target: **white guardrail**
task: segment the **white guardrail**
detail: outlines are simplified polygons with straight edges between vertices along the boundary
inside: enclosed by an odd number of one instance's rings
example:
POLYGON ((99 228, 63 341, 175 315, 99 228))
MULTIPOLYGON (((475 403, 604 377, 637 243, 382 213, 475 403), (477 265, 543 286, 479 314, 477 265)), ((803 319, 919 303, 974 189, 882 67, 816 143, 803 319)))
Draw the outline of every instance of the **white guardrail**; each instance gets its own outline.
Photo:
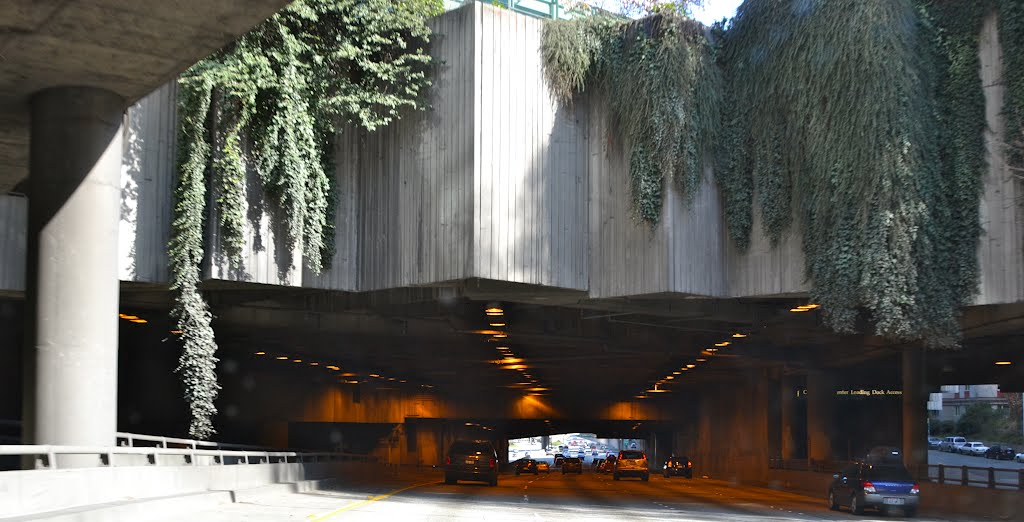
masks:
MULTIPOLYGON (((58 469, 58 455, 95 455, 99 457, 98 464, 102 467, 115 466, 115 455, 145 456, 148 465, 161 465, 161 456, 166 466, 173 460, 194 466, 203 465, 229 465, 352 461, 374 462, 379 459, 372 455, 316 451, 276 450, 253 446, 117 432, 118 446, 25 445, 0 445, 0 456, 34 456, 36 469, 58 469)), ((139 461, 135 460, 130 465, 138 465, 139 461)))

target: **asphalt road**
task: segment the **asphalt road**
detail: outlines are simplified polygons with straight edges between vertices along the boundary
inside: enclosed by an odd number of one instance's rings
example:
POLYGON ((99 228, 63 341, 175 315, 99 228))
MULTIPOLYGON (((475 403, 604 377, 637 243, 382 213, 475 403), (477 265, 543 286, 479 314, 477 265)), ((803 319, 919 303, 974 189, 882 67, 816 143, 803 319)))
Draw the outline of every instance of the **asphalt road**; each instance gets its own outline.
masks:
POLYGON ((929 464, 934 465, 967 466, 989 468, 987 467, 1017 470, 1024 469, 1024 463, 1015 462, 1015 461, 987 459, 981 456, 977 456, 942 452, 935 450, 929 450, 928 455, 928 460, 929 464))
MULTIPOLYGON (((470 482, 444 486, 439 472, 401 472, 400 476, 377 477, 314 492, 297 494, 267 494, 254 501, 226 505, 186 515, 189 520, 216 521, 265 521, 298 520, 313 522, 349 520, 375 521, 550 520, 558 519, 628 521, 669 520, 714 521, 744 521, 894 520, 874 513, 856 518, 845 511, 830 512, 822 499, 754 487, 737 487, 718 480, 651 477, 649 483, 630 478, 614 482, 610 476, 596 474, 588 470, 582 475, 554 473, 531 476, 501 475, 498 488, 470 482)), ((931 517, 926 513, 915 520, 951 520, 931 517)))

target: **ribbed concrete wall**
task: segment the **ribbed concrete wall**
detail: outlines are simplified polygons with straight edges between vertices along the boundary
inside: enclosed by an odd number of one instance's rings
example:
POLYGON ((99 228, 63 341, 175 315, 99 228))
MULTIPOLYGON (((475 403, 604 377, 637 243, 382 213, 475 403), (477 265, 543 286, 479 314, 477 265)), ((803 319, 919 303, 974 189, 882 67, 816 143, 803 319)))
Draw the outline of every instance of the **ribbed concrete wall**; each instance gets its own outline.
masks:
POLYGON ((21 196, 9 195, 0 195, 0 293, 7 292, 24 292, 26 279, 25 268, 27 249, 27 235, 28 199, 21 196))

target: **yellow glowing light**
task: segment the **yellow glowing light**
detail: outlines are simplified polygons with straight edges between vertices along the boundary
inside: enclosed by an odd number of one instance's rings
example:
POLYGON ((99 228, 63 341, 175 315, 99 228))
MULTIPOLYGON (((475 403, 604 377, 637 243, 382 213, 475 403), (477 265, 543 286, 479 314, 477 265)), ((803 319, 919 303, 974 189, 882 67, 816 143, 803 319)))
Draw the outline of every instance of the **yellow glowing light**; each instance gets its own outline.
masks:
POLYGON ((173 330, 170 330, 169 333, 179 335, 183 333, 183 330, 177 329, 173 330))
POLYGON ((722 341, 724 342, 716 343, 715 346, 718 347, 725 347, 729 345, 731 343, 727 341, 722 341))
POLYGON ((140 324, 144 324, 148 323, 148 321, 144 319, 137 319, 139 318, 130 320, 130 322, 140 324))
POLYGON ((397 379, 393 377, 390 377, 386 380, 391 381, 396 381, 397 379))
POLYGON ((708 360, 704 358, 699 358, 695 360, 697 361, 695 362, 705 362, 708 360))
POLYGON ((497 339, 501 339, 506 338, 509 336, 505 333, 498 333, 493 335, 493 338, 497 339))
MULTIPOLYGON (((330 370, 335 371, 339 371, 340 369, 341 368, 335 365, 327 365, 329 366, 325 366, 330 370)), ((348 375, 351 376, 355 376, 353 375, 348 375)))
POLYGON ((549 391, 549 388, 543 387, 532 387, 534 388, 530 388, 526 391, 537 392, 549 391))
MULTIPOLYGON (((356 377, 359 375, 358 374, 350 372, 346 372, 341 374, 342 377, 356 377)), ((328 368, 333 369, 340 370, 340 368, 331 366, 328 366, 328 368)))
POLYGON ((348 384, 357 384, 360 382, 357 380, 344 380, 341 382, 348 384))
POLYGON ((510 357, 505 357, 505 358, 495 361, 496 364, 516 364, 521 363, 524 361, 522 358, 510 357))
POLYGON ((504 322, 493 322, 489 323, 489 326, 494 327, 502 327, 506 326, 506 323, 504 322))
POLYGON ((674 370, 673 375, 680 375, 681 373, 681 371, 675 371, 674 370))
POLYGON ((747 336, 747 334, 739 333, 736 333, 732 334, 733 339, 734 338, 746 338, 747 336))
POLYGON ((472 333, 483 335, 494 335, 504 333, 502 330, 482 329, 478 329, 480 330, 473 330, 472 333))
POLYGON ((789 310, 790 312, 797 313, 806 312, 810 310, 811 309, 799 308, 793 308, 789 310))
POLYGON ((301 363, 303 361, 300 359, 295 359, 291 362, 297 363, 301 363))
POLYGON ((517 370, 522 371, 528 368, 525 364, 513 364, 509 365, 503 366, 504 369, 509 370, 517 370))
POLYGON ((998 361, 994 363, 997 365, 1010 365, 1013 363, 1010 361, 998 361))
POLYGON ((673 375, 666 376, 665 380, 671 380, 675 379, 675 377, 674 375, 673 375))
POLYGON ((718 351, 718 348, 707 348, 707 349, 703 351, 713 353, 718 351))
POLYGON ((317 362, 310 362, 309 364, 312 366, 319 366, 319 363, 317 362))
POLYGON ((119 317, 123 319, 130 320, 139 319, 139 317, 134 315, 120 314, 119 313, 119 317))
POLYGON ((695 364, 688 364, 687 363, 686 368, 691 369, 695 367, 695 364))
POLYGON ((368 375, 373 378, 380 378, 380 375, 378 374, 372 373, 368 375))
POLYGON ((275 358, 278 360, 287 360, 290 358, 287 356, 279 356, 275 358))
POLYGON ((266 354, 266 352, 262 351, 257 351, 259 352, 255 352, 255 355, 261 356, 266 354))
POLYGON ((653 388, 645 391, 645 393, 669 393, 670 391, 671 390, 659 389, 657 385, 653 388))
POLYGON ((807 304, 796 307, 805 310, 812 310, 820 307, 820 305, 819 304, 815 304, 811 303, 813 304, 807 304))
POLYGON ((498 316, 503 315, 503 309, 496 307, 490 307, 486 309, 485 308, 485 313, 490 316, 498 316))

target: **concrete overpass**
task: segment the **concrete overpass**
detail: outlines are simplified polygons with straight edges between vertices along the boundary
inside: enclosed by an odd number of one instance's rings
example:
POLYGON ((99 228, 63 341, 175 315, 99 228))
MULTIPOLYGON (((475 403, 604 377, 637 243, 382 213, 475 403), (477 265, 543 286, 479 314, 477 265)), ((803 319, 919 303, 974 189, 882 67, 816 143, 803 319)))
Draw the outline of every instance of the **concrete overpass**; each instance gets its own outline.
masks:
MULTIPOLYGON (((204 272, 221 351, 220 440, 265 445, 368 451, 410 464, 437 464, 448 441, 461 436, 507 437, 581 430, 614 436, 633 431, 664 449, 690 454, 700 470, 720 477, 770 482, 770 458, 843 461, 876 444, 902 445, 914 466, 921 464, 926 393, 944 383, 999 382, 1005 390, 1024 391, 1024 362, 1018 358, 1024 323, 1024 211, 1015 203, 1022 188, 1008 174, 999 149, 1002 88, 995 24, 988 21, 981 50, 990 128, 990 168, 981 205, 985 231, 978 254, 983 275, 976 305, 965 310, 963 351, 931 352, 864 336, 837 336, 822 327, 815 312, 790 312, 808 301, 798 230, 775 246, 756 232, 750 251, 741 254, 726 238, 711 172, 692 205, 668 190, 663 223, 654 231, 630 220, 625 156, 611 144, 599 105, 558 106, 545 91, 538 48, 541 22, 476 3, 437 18, 433 54, 444 63, 435 80, 431 110, 376 134, 347 133, 339 148, 338 248, 330 270, 312 275, 284 251, 257 189, 249 193, 247 241, 242 272, 230 271, 213 229, 204 272), (836 393, 852 390, 882 390, 879 396, 836 393), (524 361, 496 364, 507 356, 524 361)), ((115 430, 182 436, 188 423, 174 369, 178 353, 170 323, 166 251, 173 179, 175 92, 168 80, 197 58, 266 16, 282 2, 265 2, 259 7, 179 5, 172 10, 146 10, 190 29, 153 34, 123 84, 102 75, 46 75, 25 58, 26 91, 3 93, 13 141, 0 177, 21 194, 0 197, 0 362, 0 418, 25 419, 26 442, 113 444, 115 430), (33 159, 31 171, 17 167, 17 151, 33 159), (146 324, 114 319, 115 313, 142 317, 146 324), (234 32, 210 29, 220 16, 234 32), (63 365, 66 354, 93 354, 63 365), (45 89, 59 85, 88 85, 90 89, 45 89)), ((11 31, 10 42, 54 41, 68 34, 67 57, 86 47, 58 20, 118 20, 142 8, 97 1, 99 19, 66 11, 87 2, 23 8, 33 30, 11 31)), ((136 49, 113 40, 107 46, 136 49)))

